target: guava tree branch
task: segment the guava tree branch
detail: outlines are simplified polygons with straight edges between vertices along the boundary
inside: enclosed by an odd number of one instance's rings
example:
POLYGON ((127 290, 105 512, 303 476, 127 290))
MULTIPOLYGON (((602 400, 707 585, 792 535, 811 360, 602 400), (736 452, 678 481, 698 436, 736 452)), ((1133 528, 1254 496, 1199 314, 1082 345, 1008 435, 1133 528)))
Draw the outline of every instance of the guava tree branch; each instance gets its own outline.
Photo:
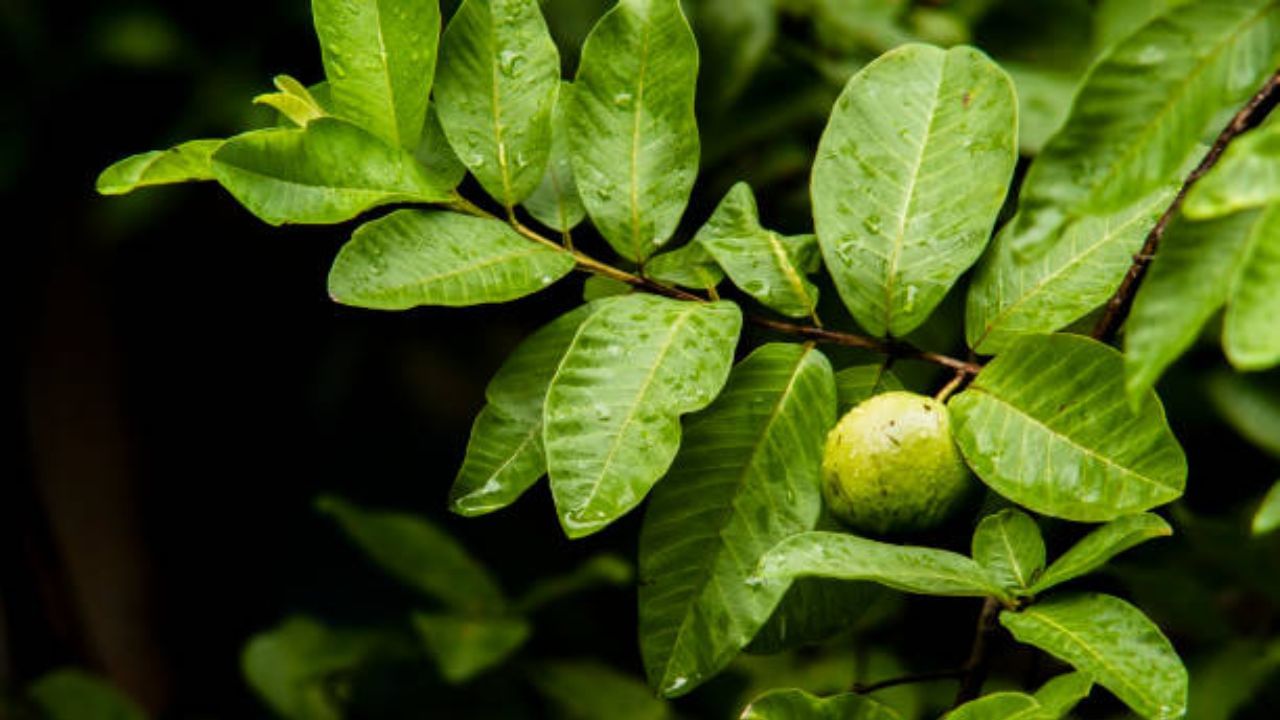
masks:
POLYGON ((962 678, 968 672, 963 668, 955 668, 946 670, 915 674, 896 677, 873 683, 855 683, 852 688, 852 692, 859 694, 866 694, 893 687, 903 685, 962 678))
MULTIPOLYGON (((748 321, 759 327, 817 342, 866 349, 894 358, 915 359, 948 368, 965 375, 976 375, 982 365, 933 352, 922 350, 904 342, 887 340, 851 333, 831 330, 815 325, 803 325, 760 316, 748 316, 748 321)), ((706 297, 635 274, 600 261, 579 250, 558 244, 520 222, 514 215, 504 220, 458 195, 452 204, 452 208, 460 212, 507 222, 514 230, 527 239, 570 254, 576 261, 578 270, 609 278, 627 284, 640 291, 686 301, 708 302, 706 297)))
POLYGON ((1172 202, 1149 232, 1141 249, 1135 256, 1120 285, 1106 304, 1105 312, 1095 325, 1091 334, 1096 339, 1107 341, 1113 337, 1127 318, 1134 298, 1169 224, 1176 215, 1191 187, 1217 163, 1225 149, 1236 137, 1261 123, 1280 101, 1280 70, 1276 71, 1235 115, 1219 134, 1208 152, 1186 178, 1172 202))
POLYGON ((961 684, 952 707, 957 707, 978 697, 986 679, 988 663, 987 647, 990 637, 994 632, 1001 607, 1000 603, 994 596, 985 599, 977 621, 970 654, 963 667, 964 671, 961 684))

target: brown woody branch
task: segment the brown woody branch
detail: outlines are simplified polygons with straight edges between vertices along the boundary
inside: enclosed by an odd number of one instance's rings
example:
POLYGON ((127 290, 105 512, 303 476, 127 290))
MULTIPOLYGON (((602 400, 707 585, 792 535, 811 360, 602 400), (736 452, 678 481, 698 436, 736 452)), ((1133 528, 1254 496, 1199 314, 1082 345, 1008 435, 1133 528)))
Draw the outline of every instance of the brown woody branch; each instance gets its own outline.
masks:
POLYGON ((1128 316, 1133 300, 1169 224, 1176 215, 1191 187, 1216 164, 1230 142, 1238 136, 1262 122, 1280 101, 1280 71, 1278 69, 1236 114, 1220 133, 1202 160, 1186 178, 1172 202, 1149 232, 1141 249, 1135 256, 1120 285, 1108 301, 1103 315, 1095 325, 1091 333, 1094 338, 1105 341, 1113 337, 1128 316))
POLYGON ((996 627, 998 616, 1002 606, 996 598, 988 596, 985 600, 978 618, 969 657, 963 667, 964 671, 961 684, 956 696, 953 707, 957 707, 978 697, 987 676, 988 662, 987 646, 988 642, 996 627))

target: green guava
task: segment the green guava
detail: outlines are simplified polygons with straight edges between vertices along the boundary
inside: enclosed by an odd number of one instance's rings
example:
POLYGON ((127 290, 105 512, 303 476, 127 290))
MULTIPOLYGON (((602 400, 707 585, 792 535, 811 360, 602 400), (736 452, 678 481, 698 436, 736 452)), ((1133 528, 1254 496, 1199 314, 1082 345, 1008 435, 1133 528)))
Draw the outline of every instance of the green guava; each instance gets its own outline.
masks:
POLYGON ((952 439, 947 406, 930 397, 902 391, 876 395, 850 410, 827 435, 823 463, 823 495, 829 512, 852 529, 878 535, 917 532, 939 526, 964 504, 975 483, 952 439))

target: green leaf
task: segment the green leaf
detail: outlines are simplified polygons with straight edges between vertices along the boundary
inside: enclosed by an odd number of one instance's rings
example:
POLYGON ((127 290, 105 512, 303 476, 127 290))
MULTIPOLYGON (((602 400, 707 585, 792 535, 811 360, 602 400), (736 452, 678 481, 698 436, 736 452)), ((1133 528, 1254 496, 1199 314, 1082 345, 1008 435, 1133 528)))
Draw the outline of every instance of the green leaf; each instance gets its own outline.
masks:
POLYGON ((382 649, 384 641, 381 637, 365 631, 332 630, 309 618, 294 616, 273 629, 253 636, 243 649, 241 660, 242 671, 248 683, 276 714, 288 720, 342 720, 345 714, 333 686, 335 679, 361 665, 382 649))
POLYGON ((1186 711, 1188 678, 1186 670, 1170 643, 1147 617, 1131 605, 1117 598, 1099 594, 1080 594, 1054 598, 1031 606, 1020 612, 1002 612, 999 620, 1019 641, 1035 646, 1089 674, 1141 716, 1155 720, 1181 717, 1186 711))
POLYGON ((698 60, 697 44, 677 0, 621 0, 593 29, 583 45, 569 119, 569 133, 574 175, 587 211, 600 233, 621 256, 636 263, 645 260, 670 238, 684 210, 697 173, 699 145, 694 105, 698 60))
POLYGON ((1223 325, 1222 344, 1227 357, 1235 368, 1244 371, 1266 370, 1280 363, 1280 293, 1276 291, 1280 286, 1280 202, 1264 210, 1258 233, 1251 242, 1250 254, 1234 283, 1223 325))
MULTIPOLYGON (((864 618, 877 602, 893 592, 882 586, 868 582, 851 582, 812 577, 806 577, 792 582, 770 617, 746 646, 745 652, 756 654, 773 654, 823 642, 847 630, 864 618)), ((826 529, 820 520, 818 527, 826 529)))
POLYGON ((551 487, 562 526, 569 537, 576 538, 596 532, 637 505, 669 467, 680 444, 680 416, 704 408, 714 400, 728 376, 741 323, 741 311, 730 302, 700 304, 647 295, 628 295, 598 300, 598 310, 582 325, 551 383, 546 400, 544 436, 551 487))
POLYGON ((900 720, 901 716, 891 708, 862 695, 847 693, 821 699, 799 689, 778 689, 769 691, 751 701, 739 716, 740 720, 900 720))
POLYGON ((839 579, 872 581, 905 592, 945 596, 1006 597, 1005 593, 980 565, 957 553, 931 548, 893 545, 838 532, 806 532, 794 535, 782 541, 766 554, 759 567, 758 576, 766 581, 775 580, 784 582, 799 577, 822 577, 839 579))
POLYGON ((972 554, 975 561, 980 565, 1003 587, 1010 590, 1028 591, 1037 575, 1044 566, 1046 553, 1043 538, 1035 521, 1028 515, 1015 509, 1006 509, 985 517, 979 524, 972 538, 972 554))
POLYGON ((835 422, 835 387, 830 363, 817 349, 791 344, 766 344, 733 369, 726 387, 710 407, 687 420, 682 446, 665 480, 655 488, 640 535, 640 641, 649 683, 666 696, 682 695, 722 669, 756 634, 787 590, 786 584, 747 585, 761 556, 782 538, 814 527, 821 509, 819 478, 824 435, 835 422))
POLYGON ((298 127, 304 127, 313 120, 326 116, 326 112, 305 86, 290 76, 281 74, 272 80, 278 92, 260 95, 254 98, 254 103, 270 106, 298 127))
POLYGON ((1093 67, 1076 97, 1068 120, 1032 164, 1021 190, 1013 242, 1018 248, 1052 243, 1065 224, 1089 215, 1110 215, 1180 177, 1191 159, 1202 154, 1201 140, 1223 112, 1241 105, 1275 67, 1280 39, 1280 5, 1274 0, 1199 0, 1164 13, 1109 50, 1093 67))
POLYGON ((690 242, 681 247, 652 257, 645 265, 645 275, 650 278, 662 282, 698 290, 705 290, 716 286, 724 279, 724 271, 700 243, 690 242))
POLYGON ((101 195, 119 195, 129 193, 138 188, 195 181, 214 180, 214 175, 210 163, 210 156, 223 144, 223 140, 193 140, 164 151, 153 151, 131 156, 115 163, 103 171, 97 179, 96 188, 101 195))
POLYGON ((1038 513, 1081 522, 1103 522, 1169 502, 1182 495, 1187 473, 1186 458, 1168 426, 1158 398, 1148 389, 1135 411, 1124 401, 1122 356, 1108 346, 1074 334, 1022 337, 981 371, 967 390, 953 397, 949 403, 956 441, 970 467, 988 486, 1005 497, 1038 513))
POLYGON ((944 716, 944 720, 1058 720, 1068 714, 1073 707, 1090 694, 1093 682, 1089 675, 1079 672, 1073 672, 1057 676, 1046 683, 1033 695, 1017 692, 996 692, 968 702, 944 716))
POLYGON ((1255 379, 1226 372, 1213 374, 1208 383, 1209 396, 1219 414, 1246 440, 1274 456, 1280 457, 1280 391, 1255 379))
POLYGON ((566 233, 582 221, 586 212, 583 206, 573 174, 570 148, 568 111, 571 105, 572 84, 566 81, 560 84, 555 100, 551 117, 551 131, 549 151, 545 169, 538 185, 524 201, 524 206, 534 218, 549 228, 566 233))
POLYGON ((420 142, 415 157, 440 187, 456 188, 466 174, 466 169, 449 144, 440 123, 435 104, 429 106, 420 142))
POLYGON ((251 212, 269 224, 296 223, 322 224, 343 222, 377 206, 401 202, 416 203, 446 202, 452 198, 452 189, 427 173, 409 152, 388 145, 358 127, 330 117, 313 121, 305 128, 266 129, 231 137, 212 156, 212 168, 217 180, 251 212))
POLYGON ((860 325, 873 334, 902 336, 921 325, 954 282, 982 253, 1003 200, 1016 160, 1017 129, 1016 106, 1012 82, 1004 72, 979 51, 965 46, 946 51, 925 45, 907 45, 883 55, 852 78, 837 101, 814 160, 811 187, 815 226, 825 261, 844 302, 860 325), (965 181, 955 182, 961 171, 965 181))
POLYGON ((880 393, 905 389, 900 380, 889 369, 885 362, 848 367, 835 374, 840 416, 846 412, 871 397, 880 393))
POLYGON ((395 146, 416 150, 422 130, 435 71, 441 19, 438 0, 312 0, 312 12, 331 94, 334 114, 350 120, 395 146))
POLYGON ((698 40, 704 71, 699 78, 698 97, 718 110, 723 110, 745 90, 748 83, 766 57, 777 33, 777 13, 773 0, 704 0, 689 6, 698 40))
POLYGON ((537 0, 465 0, 451 19, 440 43, 441 61, 435 84, 436 105, 442 125, 459 157, 487 192, 504 207, 512 208, 529 195, 541 182, 551 144, 552 110, 559 84, 560 60, 537 0))
POLYGON ((1280 481, 1277 481, 1266 494, 1252 517, 1251 529, 1253 536, 1259 536, 1271 533, 1280 527, 1280 481))
POLYGON ((491 614, 500 613, 506 605, 503 594, 486 569, 477 561, 452 537, 423 518, 409 514, 366 510, 334 497, 322 497, 317 502, 318 509, 336 520, 350 539, 367 554, 374 563, 401 582, 459 612, 491 614))
POLYGON ((486 391, 487 404, 478 415, 473 426, 463 462, 450 493, 450 508, 457 513, 471 518, 509 506, 547 471, 543 443, 543 408, 548 386, 577 330, 594 308, 585 304, 540 329, 517 347, 490 382, 486 391))
POLYGON ((1206 322, 1227 302, 1232 286, 1258 237, 1270 232, 1280 214, 1252 211, 1206 222, 1176 222, 1167 233, 1138 293, 1126 324, 1125 345, 1126 388, 1132 398, 1139 396, 1153 386, 1163 371, 1194 342, 1206 322))
POLYGON ((75 669, 67 668, 51 672, 39 678, 28 688, 28 695, 46 720, 145 720, 146 714, 126 695, 103 679, 75 669))
POLYGON ((1085 217, 1067 226, 1056 241, 1034 254, 1019 247, 1015 224, 1001 231, 978 266, 968 291, 965 322, 967 341, 974 350, 987 355, 1005 351, 1020 335, 1058 331, 1106 302, 1116 288, 1148 234, 1175 195, 1176 188, 1164 187, 1112 214, 1085 217))
POLYGON ((1150 513, 1143 513, 1122 517, 1105 524, 1087 535, 1051 564, 1029 589, 1034 594, 1038 594, 1052 587, 1092 572, 1106 564, 1115 556, 1150 539, 1169 536, 1173 533, 1168 523, 1158 516, 1150 513))
POLYGON ((765 229, 760 225, 755 198, 748 184, 741 182, 735 184, 718 206, 709 220, 696 234, 693 242, 701 245, 737 286, 765 305, 784 315, 803 318, 812 314, 818 299, 818 290, 805 276, 807 272, 815 270, 818 263, 816 240, 812 235, 785 237, 765 229))
POLYGON ((1187 217, 1195 219, 1210 219, 1232 214, 1242 210, 1259 208, 1280 201, 1280 125, 1273 121, 1233 140, 1210 171, 1198 180, 1188 192, 1182 210, 1187 217))
POLYGON ((529 624, 524 619, 515 617, 493 617, 479 618, 456 615, 415 613, 412 618, 413 624, 427 651, 435 662, 446 681, 455 684, 463 683, 501 663, 522 646, 530 634, 529 624))
POLYGON ((1067 73, 1036 65, 1002 61, 1001 66, 1009 74, 1015 85, 1019 108, 1018 117, 1019 147, 1021 153, 1028 156, 1037 154, 1051 137, 1059 130, 1068 115, 1079 79, 1074 73, 1067 73))
POLYGON ((569 720, 668 720, 673 716, 666 702, 655 697, 644 684, 633 678, 591 661, 560 661, 540 663, 533 675, 534 684, 563 714, 569 720))
POLYGON ((527 614, 568 596, 606 586, 620 587, 633 586, 635 579, 635 569, 629 561, 613 553, 603 553, 592 557, 568 574, 540 578, 518 601, 517 608, 521 613, 527 614))
POLYGON ((361 226, 339 253, 329 274, 329 293, 336 302, 359 307, 387 310, 401 310, 424 305, 463 306, 510 301, 537 292, 572 271, 576 263, 570 253, 528 240, 500 221, 444 211, 401 210, 361 226))

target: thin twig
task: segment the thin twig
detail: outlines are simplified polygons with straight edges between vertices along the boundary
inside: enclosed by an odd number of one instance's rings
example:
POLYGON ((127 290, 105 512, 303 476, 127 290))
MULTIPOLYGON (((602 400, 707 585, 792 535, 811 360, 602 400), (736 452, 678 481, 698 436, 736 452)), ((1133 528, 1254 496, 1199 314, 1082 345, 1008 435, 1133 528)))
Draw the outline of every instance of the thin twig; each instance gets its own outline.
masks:
POLYGON ((987 646, 990 637, 994 632, 1001 607, 1000 601, 993 597, 987 597, 977 620, 970 654, 964 665, 964 674, 952 707, 957 707, 978 697, 986 678, 988 666, 987 646))
POLYGON ((1128 316, 1134 297, 1157 250, 1168 225, 1175 216, 1191 187, 1217 163, 1226 148, 1236 137, 1261 123, 1280 101, 1280 69, 1266 82, 1236 114, 1221 132, 1202 160, 1186 178, 1175 197, 1148 234, 1140 252, 1136 254, 1120 285, 1107 303, 1105 312, 1095 325, 1091 333, 1094 338, 1105 341, 1113 337, 1128 316))
MULTIPOLYGON (((949 368, 966 375, 976 375, 982 365, 933 352, 921 350, 904 342, 894 342, 857 334, 828 330, 816 325, 801 325, 758 316, 749 316, 748 320, 754 324, 774 331, 799 336, 812 341, 867 349, 896 358, 916 359, 949 368)), ((627 284, 639 290, 685 301, 707 302, 708 298, 631 273, 598 260, 581 251, 563 247, 520 222, 513 213, 506 221, 518 234, 530 240, 572 255, 579 270, 610 278, 627 284)), ((458 194, 451 205, 455 210, 480 217, 504 221, 458 194)), ((711 300, 719 299, 711 290, 711 300)))
POLYGON ((852 692, 859 694, 866 694, 892 687, 903 685, 951 679, 961 679, 967 671, 963 668, 952 669, 901 676, 872 683, 855 683, 852 688, 852 692))

